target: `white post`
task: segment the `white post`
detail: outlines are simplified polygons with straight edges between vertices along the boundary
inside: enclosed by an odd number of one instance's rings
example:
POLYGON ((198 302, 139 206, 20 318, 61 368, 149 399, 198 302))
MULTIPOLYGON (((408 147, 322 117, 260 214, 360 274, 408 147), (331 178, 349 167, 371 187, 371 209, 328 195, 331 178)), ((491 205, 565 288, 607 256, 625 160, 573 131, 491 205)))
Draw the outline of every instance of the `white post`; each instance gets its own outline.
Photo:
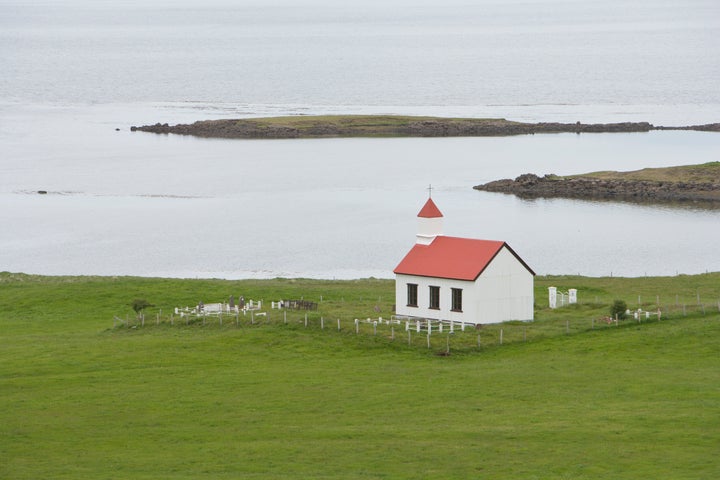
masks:
POLYGON ((439 324, 439 333, 442 333, 443 331, 443 327, 442 320, 439 324))
POLYGON ((325 318, 321 317, 321 330, 324 329, 324 319, 325 318))
POLYGON ((421 329, 420 325, 420 321, 418 320, 416 323, 416 331, 419 333, 421 329))
POLYGON ((356 333, 357 334, 359 334, 359 320, 357 319, 355 319, 356 333))
POLYGON ((454 321, 451 321, 450 324, 450 333, 454 333, 454 321))
POLYGON ((556 308, 557 304, 557 288, 555 287, 550 287, 548 288, 549 294, 549 308, 553 309, 556 308))
POLYGON ((577 302, 577 289, 569 289, 568 294, 569 298, 568 299, 568 303, 571 304, 576 304, 577 302))
POLYGON ((339 332, 341 328, 340 325, 340 320, 338 317, 337 322, 337 328, 339 332))
POLYGON ((500 329, 500 345, 504 344, 503 343, 503 329, 500 329))
POLYGON ((428 329, 427 327, 428 336, 431 335, 432 331, 432 325, 431 321, 428 320, 427 325, 428 329))

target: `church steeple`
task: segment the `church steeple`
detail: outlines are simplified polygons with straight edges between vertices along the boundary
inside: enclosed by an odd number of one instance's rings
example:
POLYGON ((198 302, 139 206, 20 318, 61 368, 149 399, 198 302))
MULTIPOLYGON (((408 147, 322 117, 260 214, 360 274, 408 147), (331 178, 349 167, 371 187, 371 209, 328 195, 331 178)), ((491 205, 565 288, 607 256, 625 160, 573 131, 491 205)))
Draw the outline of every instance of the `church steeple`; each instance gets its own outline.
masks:
POLYGON ((443 219, 442 213, 433 201, 431 197, 429 197, 425 204, 417 215, 418 219, 418 232, 416 236, 416 243, 426 245, 430 245, 437 236, 442 235, 443 219))

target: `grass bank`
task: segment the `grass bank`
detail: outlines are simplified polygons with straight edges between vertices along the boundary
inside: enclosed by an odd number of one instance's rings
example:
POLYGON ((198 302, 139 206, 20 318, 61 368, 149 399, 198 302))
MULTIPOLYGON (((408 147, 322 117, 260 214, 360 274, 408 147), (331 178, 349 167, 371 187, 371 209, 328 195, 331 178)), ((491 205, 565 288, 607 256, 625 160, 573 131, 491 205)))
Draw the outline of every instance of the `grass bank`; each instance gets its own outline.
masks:
POLYGON ((707 184, 720 183, 720 162, 710 162, 704 164, 658 168, 646 168, 641 170, 620 172, 616 171, 602 171, 562 177, 557 178, 589 178, 605 180, 658 182, 667 183, 682 183, 707 184))
POLYGON ((0 283, 0 478, 537 478, 715 478, 720 472, 716 452, 720 437, 720 318, 716 309, 720 293, 720 274, 655 278, 538 277, 536 284, 537 322, 523 325, 505 324, 496 328, 546 329, 542 336, 510 339, 501 346, 484 328, 482 346, 473 345, 476 331, 465 335, 468 345, 456 344, 450 357, 436 356, 447 340, 441 336, 430 350, 424 342, 373 334, 368 323, 358 336, 349 323, 340 330, 319 328, 318 317, 347 320, 388 314, 393 302, 393 281, 371 279, 352 281, 287 280, 240 281, 30 276, 2 273, 0 283), (195 324, 147 322, 145 328, 112 327, 113 316, 131 315, 130 302, 140 296, 157 305, 147 311, 147 320, 180 305, 224 300, 231 294, 266 301, 299 297, 319 303, 306 328, 303 312, 294 312, 287 324, 281 321, 195 324), (609 303, 619 298, 650 311, 658 302, 668 313, 661 319, 590 328, 589 321, 606 313, 609 303), (548 286, 579 289, 580 306, 552 311, 544 307, 548 286))
POLYGON ((191 124, 170 125, 157 123, 153 125, 131 126, 131 131, 140 131, 164 134, 168 133, 206 137, 249 139, 347 137, 443 137, 466 136, 496 136, 570 132, 576 133, 609 132, 648 132, 656 127, 646 122, 635 122, 596 124, 544 122, 540 123, 527 123, 511 121, 504 119, 460 118, 390 115, 326 115, 322 116, 295 116, 197 121, 191 124))

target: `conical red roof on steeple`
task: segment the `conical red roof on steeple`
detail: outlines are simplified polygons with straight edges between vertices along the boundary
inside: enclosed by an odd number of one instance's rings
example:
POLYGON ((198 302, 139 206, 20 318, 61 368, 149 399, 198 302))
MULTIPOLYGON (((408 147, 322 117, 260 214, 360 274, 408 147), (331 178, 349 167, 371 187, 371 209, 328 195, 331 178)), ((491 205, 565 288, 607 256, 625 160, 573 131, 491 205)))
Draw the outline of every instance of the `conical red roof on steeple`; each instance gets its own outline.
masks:
POLYGON ((436 218, 443 217, 443 215, 435 204, 430 197, 427 201, 417 216, 424 218, 436 218))

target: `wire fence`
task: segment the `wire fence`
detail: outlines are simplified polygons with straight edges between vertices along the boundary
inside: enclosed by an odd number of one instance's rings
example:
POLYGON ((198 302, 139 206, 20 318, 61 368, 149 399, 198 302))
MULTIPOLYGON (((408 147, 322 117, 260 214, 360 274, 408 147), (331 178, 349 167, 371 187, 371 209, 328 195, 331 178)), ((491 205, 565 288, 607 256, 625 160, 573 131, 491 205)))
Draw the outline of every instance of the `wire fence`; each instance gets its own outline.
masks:
POLYGON ((541 311, 543 318, 533 321, 514 321, 495 324, 478 325, 456 322, 443 322, 425 319, 383 318, 332 318, 323 316, 321 312, 289 310, 253 311, 243 314, 237 312, 229 314, 208 314, 195 316, 166 314, 160 311, 153 315, 113 317, 113 329, 133 329, 164 326, 169 327, 240 328, 274 326, 290 328, 317 329, 338 334, 371 337, 386 342, 406 345, 413 348, 426 348, 441 354, 449 354, 453 350, 473 350, 529 342, 566 335, 573 335, 685 318, 689 316, 720 315, 720 301, 714 305, 699 304, 691 305, 685 304, 669 305, 654 309, 650 306, 629 311, 624 319, 601 315, 589 315, 583 312, 582 308, 593 308, 592 304, 576 304, 577 308, 567 307, 561 312, 546 310, 541 311))

